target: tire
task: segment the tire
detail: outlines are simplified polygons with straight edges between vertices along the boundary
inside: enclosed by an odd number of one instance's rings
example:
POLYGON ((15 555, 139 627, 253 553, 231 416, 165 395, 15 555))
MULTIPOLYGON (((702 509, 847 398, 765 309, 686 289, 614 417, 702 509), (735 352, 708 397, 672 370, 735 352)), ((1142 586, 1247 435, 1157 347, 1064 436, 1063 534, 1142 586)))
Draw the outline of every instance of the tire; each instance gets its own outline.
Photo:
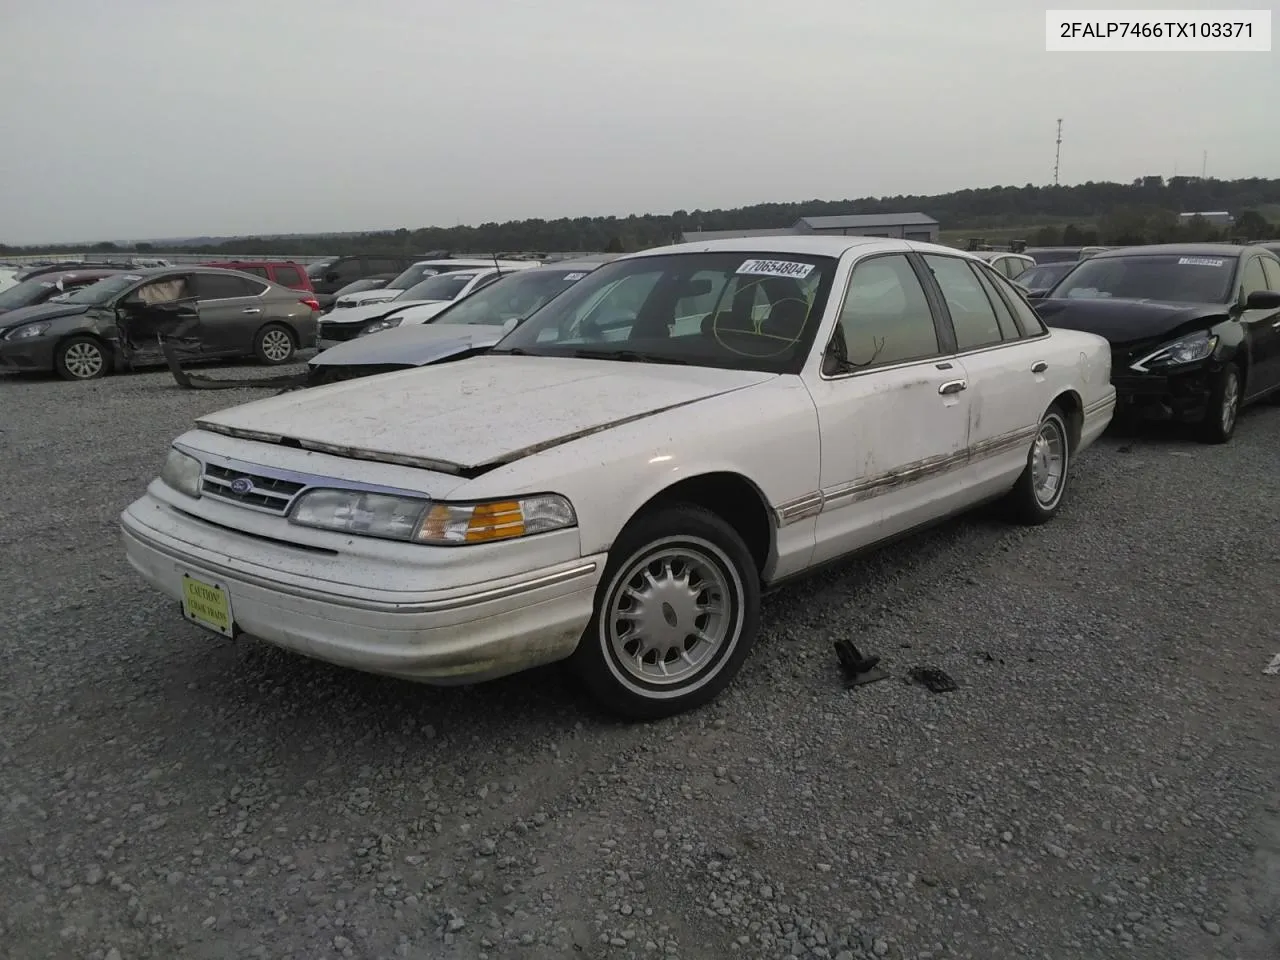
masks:
POLYGON ((603 708, 625 719, 647 721, 672 716, 712 701, 733 680, 747 656, 759 630, 760 584, 757 566, 741 536, 719 515, 693 504, 672 504, 643 512, 632 520, 615 542, 597 593, 592 619, 569 663, 588 691, 603 708), (651 611, 648 628, 665 647, 665 656, 655 646, 642 653, 646 627, 625 615, 641 609, 632 595, 643 585, 646 568, 652 589, 658 589, 661 602, 651 611), (700 604, 709 604, 717 594, 722 599, 720 613, 697 613, 700 604), (709 632, 715 639, 691 637, 694 629, 709 632), (617 624, 632 623, 631 629, 619 636, 617 624))
POLYGON ((271 323, 260 328, 255 335, 253 346, 254 354, 259 361, 265 365, 279 365, 287 363, 293 359, 298 347, 296 335, 288 327, 281 324, 271 323))
POLYGON ((1228 362, 1218 374, 1211 388, 1204 419, 1198 426, 1198 438, 1201 442, 1211 444, 1225 444, 1233 436, 1239 417, 1242 396, 1239 372, 1235 364, 1228 362))
POLYGON ((54 355, 54 365, 56 373, 64 380, 77 381, 97 379, 106 375, 110 369, 110 359, 107 349, 102 342, 91 336, 72 336, 58 345, 54 355))
POLYGON ((1024 469, 1008 498, 1008 502, 1013 518, 1021 524, 1035 526, 1048 522, 1057 514, 1067 490, 1072 456, 1070 434, 1065 415, 1061 408, 1055 405, 1048 410, 1041 420, 1024 469))

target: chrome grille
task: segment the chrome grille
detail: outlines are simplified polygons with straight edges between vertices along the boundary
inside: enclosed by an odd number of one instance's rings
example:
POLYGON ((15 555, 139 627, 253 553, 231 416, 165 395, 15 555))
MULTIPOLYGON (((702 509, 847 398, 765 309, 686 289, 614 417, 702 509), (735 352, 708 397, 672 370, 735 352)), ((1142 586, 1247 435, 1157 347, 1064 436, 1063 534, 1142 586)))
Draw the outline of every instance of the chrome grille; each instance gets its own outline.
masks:
POLYGON ((262 475, 233 470, 212 464, 205 464, 201 488, 204 495, 280 514, 285 513, 294 497, 304 488, 305 484, 262 475), (237 481, 247 481, 249 485, 245 490, 234 489, 244 485, 237 481))

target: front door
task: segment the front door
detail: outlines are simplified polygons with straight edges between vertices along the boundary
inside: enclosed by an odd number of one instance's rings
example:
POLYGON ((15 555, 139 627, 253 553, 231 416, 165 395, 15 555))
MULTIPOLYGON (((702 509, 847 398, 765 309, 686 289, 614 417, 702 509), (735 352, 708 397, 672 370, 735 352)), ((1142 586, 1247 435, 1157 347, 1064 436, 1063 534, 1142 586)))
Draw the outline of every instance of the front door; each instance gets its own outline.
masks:
MULTIPOLYGON (((1280 309, 1244 310, 1239 320, 1246 327, 1251 347, 1251 364, 1246 387, 1247 398, 1251 399, 1280 387, 1280 309)), ((1242 304, 1253 291, 1258 290, 1280 291, 1280 262, 1256 255, 1246 264, 1242 273, 1240 300, 1242 304)))
POLYGON ((816 525, 815 564, 837 557, 951 512, 966 496, 961 480, 967 457, 970 397, 965 368, 954 356, 950 330, 931 306, 914 260, 904 253, 871 256, 856 265, 847 286, 833 337, 825 355, 821 377, 811 385, 821 431, 821 482, 824 504, 816 525))
POLYGON ((265 320, 262 294, 268 289, 267 285, 253 278, 232 273, 203 272, 195 274, 196 293, 199 299, 200 319, 201 353, 211 356, 229 356, 242 355, 252 352, 254 336, 265 320))
POLYGON ((124 297, 116 309, 122 330, 125 353, 131 362, 159 362, 163 356, 161 342, 166 339, 179 342, 198 337, 200 317, 191 275, 187 272, 162 275, 141 285, 124 297))

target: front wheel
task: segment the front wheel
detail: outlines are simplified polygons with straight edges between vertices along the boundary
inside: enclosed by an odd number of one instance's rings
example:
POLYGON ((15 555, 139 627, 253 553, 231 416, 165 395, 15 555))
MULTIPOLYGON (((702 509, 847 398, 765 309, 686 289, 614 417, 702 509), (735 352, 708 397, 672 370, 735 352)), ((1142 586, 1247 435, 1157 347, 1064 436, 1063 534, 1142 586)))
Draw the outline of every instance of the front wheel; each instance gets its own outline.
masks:
POLYGON ((1199 440, 1209 444, 1222 444, 1228 442, 1234 433, 1241 406, 1241 388, 1238 368, 1232 363, 1226 363, 1212 385, 1203 421, 1199 425, 1199 440))
POLYGON ((68 339, 57 347, 54 357, 55 370, 62 379, 74 381, 95 379, 105 376, 109 369, 110 364, 106 350, 102 342, 91 336, 76 336, 68 339))
POLYGON ((293 333, 285 327, 277 324, 270 324, 260 329, 255 336, 254 345, 254 354, 260 362, 269 365, 279 365, 288 362, 293 356, 297 348, 293 333))
POLYGON ((1071 457, 1069 433, 1064 415, 1059 407, 1053 406, 1042 418, 1027 458, 1026 465, 1008 499, 1015 519, 1024 524, 1037 525, 1047 522, 1057 514, 1066 491, 1071 457))
POLYGON ((644 512, 630 523, 615 543, 597 594, 592 619, 571 661, 592 696, 609 711, 632 720, 653 720, 677 714, 714 700, 739 671, 755 639, 759 624, 760 585, 757 567, 741 536, 720 516, 694 504, 678 504, 644 512))

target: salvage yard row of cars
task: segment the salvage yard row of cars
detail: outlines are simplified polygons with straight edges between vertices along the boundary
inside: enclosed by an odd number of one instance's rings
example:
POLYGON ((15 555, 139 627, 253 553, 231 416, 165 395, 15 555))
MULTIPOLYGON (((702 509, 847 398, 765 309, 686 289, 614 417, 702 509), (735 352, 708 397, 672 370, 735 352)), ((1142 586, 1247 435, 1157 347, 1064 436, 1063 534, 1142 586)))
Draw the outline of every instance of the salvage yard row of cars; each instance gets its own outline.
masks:
POLYGON ((448 272, 496 275, 413 323, 417 301, 386 300, 361 320, 360 334, 323 351, 279 395, 205 416, 173 443, 159 475, 121 517, 129 562, 196 624, 229 637, 248 635, 339 665, 436 684, 472 682, 565 660, 606 708, 638 720, 672 715, 713 699, 737 675, 758 631, 761 592, 822 565, 988 501, 1001 501, 1015 522, 1040 525, 1059 512, 1075 459, 1118 417, 1187 420, 1206 443, 1228 442, 1244 404, 1280 395, 1280 258, 1261 246, 1155 246, 1092 251, 1043 292, 1015 282, 1038 268, 925 243, 849 236, 755 238, 683 244, 614 257, 509 269, 493 263, 448 272))

